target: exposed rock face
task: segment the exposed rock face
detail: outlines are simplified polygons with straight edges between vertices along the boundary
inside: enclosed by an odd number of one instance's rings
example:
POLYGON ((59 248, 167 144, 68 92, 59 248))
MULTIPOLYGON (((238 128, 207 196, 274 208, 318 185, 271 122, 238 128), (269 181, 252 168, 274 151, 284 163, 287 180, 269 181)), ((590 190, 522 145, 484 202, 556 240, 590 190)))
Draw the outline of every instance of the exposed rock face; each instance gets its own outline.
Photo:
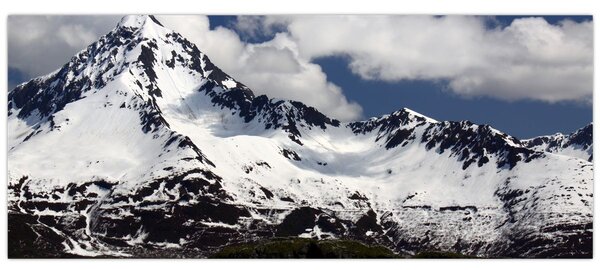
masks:
POLYGON ((126 16, 115 29, 77 55, 56 72, 20 85, 8 93, 9 243, 10 257, 72 257, 76 256, 133 257, 207 257, 224 245, 276 237, 342 238, 383 245, 402 255, 427 250, 451 251, 469 255, 491 257, 592 257, 593 167, 591 160, 591 125, 555 143, 551 138, 522 141, 487 126, 467 122, 439 122, 407 109, 366 121, 343 124, 300 102, 258 96, 217 67, 197 47, 150 16, 126 16), (589 160, 555 153, 572 146, 589 152, 589 160))

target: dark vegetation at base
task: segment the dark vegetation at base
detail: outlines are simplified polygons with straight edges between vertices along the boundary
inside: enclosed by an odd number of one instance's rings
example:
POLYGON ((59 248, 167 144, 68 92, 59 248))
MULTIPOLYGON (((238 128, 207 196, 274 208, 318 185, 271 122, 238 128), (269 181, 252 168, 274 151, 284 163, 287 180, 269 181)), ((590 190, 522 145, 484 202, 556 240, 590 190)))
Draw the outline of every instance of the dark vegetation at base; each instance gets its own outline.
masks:
POLYGON ((262 258, 266 259, 289 258, 307 258, 312 259, 327 258, 331 259, 340 258, 408 258, 431 259, 456 259, 479 258, 458 253, 438 251, 429 251, 421 252, 413 256, 396 254, 388 248, 377 245, 366 245, 360 242, 351 240, 321 240, 302 238, 276 238, 265 241, 237 244, 226 246, 208 258, 262 258))
POLYGON ((346 240, 320 240, 300 238, 277 238, 266 241, 253 243, 236 244, 225 247, 209 258, 402 258, 384 246, 369 246, 356 241, 346 240))
POLYGON ((427 259, 462 259, 473 258, 477 258, 479 257, 465 255, 463 254, 451 252, 426 251, 425 252, 421 252, 413 256, 412 258, 427 259))

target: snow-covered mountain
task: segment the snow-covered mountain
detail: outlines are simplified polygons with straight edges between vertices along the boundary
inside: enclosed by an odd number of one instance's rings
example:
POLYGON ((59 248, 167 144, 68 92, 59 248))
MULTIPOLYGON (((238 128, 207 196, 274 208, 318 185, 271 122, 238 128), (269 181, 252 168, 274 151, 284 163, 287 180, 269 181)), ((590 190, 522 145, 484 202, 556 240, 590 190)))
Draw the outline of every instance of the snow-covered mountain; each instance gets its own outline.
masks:
POLYGON ((557 133, 553 135, 541 136, 522 141, 526 146, 537 151, 544 151, 583 159, 593 162, 593 123, 591 123, 570 134, 566 135, 561 133, 557 133))
POLYGON ((259 96, 215 66, 205 54, 179 34, 164 27, 152 16, 125 16, 113 31, 80 52, 59 70, 16 87, 8 95, 9 244, 14 256, 69 256, 203 257, 229 243, 288 236, 352 239, 384 245, 403 255, 426 250, 453 251, 471 255, 495 257, 591 257, 592 249, 593 164, 587 160, 545 152, 489 126, 468 122, 440 122, 407 109, 367 121, 342 123, 302 103, 259 96))

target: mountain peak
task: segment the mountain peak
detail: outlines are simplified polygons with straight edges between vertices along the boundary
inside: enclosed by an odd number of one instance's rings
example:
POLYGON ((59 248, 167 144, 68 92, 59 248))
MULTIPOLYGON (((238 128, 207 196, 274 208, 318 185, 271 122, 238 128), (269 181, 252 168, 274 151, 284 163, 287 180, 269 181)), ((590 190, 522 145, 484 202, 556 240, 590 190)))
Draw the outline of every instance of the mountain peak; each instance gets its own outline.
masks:
POLYGON ((121 27, 136 28, 142 28, 146 26, 153 25, 158 25, 162 27, 165 27, 152 15, 125 15, 120 21, 117 26, 117 28, 121 27))

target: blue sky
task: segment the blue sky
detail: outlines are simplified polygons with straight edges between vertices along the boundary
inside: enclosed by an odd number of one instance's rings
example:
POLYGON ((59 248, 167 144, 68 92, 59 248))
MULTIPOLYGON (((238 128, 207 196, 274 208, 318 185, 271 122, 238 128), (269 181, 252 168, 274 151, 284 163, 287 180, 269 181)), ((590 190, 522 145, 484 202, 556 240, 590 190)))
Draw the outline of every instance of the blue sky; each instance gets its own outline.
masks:
MULTIPOLYGON (((356 103, 362 108, 360 118, 367 118, 389 113, 404 107, 409 108, 438 120, 469 120, 481 124, 487 124, 520 138, 525 138, 558 132, 569 133, 592 121, 592 109, 591 102, 566 100, 545 101, 526 95, 517 94, 518 98, 505 98, 492 92, 480 91, 485 94, 466 94, 451 88, 452 82, 442 76, 427 78, 427 74, 416 79, 403 77, 389 79, 382 75, 377 75, 371 78, 356 69, 356 55, 340 53, 330 53, 321 55, 312 56, 306 64, 317 64, 326 76, 324 87, 331 89, 331 84, 340 89, 345 104, 356 103)), ((240 22, 236 16, 209 16, 210 30, 214 32, 220 26, 236 33, 243 44, 255 44, 272 41, 276 33, 287 31, 286 27, 276 24, 270 26, 263 31, 259 28, 251 33, 240 28, 240 22)), ((33 77, 28 71, 21 66, 11 65, 11 44, 9 38, 9 64, 8 71, 9 87, 33 77)), ((511 25, 515 19, 528 18, 532 16, 496 16, 485 18, 485 27, 491 29, 497 28, 502 29, 511 25)), ((114 27, 114 18, 103 17, 101 23, 88 21, 78 24, 103 25, 92 29, 92 33, 86 32, 91 38, 101 35, 114 27)), ((558 25, 566 19, 579 23, 593 20, 591 16, 543 16, 544 21, 552 25, 558 25)), ((243 82, 253 83, 251 75, 243 74, 236 76, 239 71, 224 69, 243 82)), ((214 50, 207 53, 219 65, 222 57, 214 50)), ((68 60, 63 57, 53 61, 57 67, 68 60)), ((526 87, 515 89, 517 93, 530 90, 526 87)), ((74 50, 82 44, 87 44, 88 40, 82 40, 80 45, 73 45, 74 50)), ((73 55, 68 50, 64 55, 73 55)), ((9 18, 9 37, 11 28, 9 18)), ((282 98, 289 98, 284 93, 282 98)), ((43 69, 36 73, 44 73, 43 69)))

